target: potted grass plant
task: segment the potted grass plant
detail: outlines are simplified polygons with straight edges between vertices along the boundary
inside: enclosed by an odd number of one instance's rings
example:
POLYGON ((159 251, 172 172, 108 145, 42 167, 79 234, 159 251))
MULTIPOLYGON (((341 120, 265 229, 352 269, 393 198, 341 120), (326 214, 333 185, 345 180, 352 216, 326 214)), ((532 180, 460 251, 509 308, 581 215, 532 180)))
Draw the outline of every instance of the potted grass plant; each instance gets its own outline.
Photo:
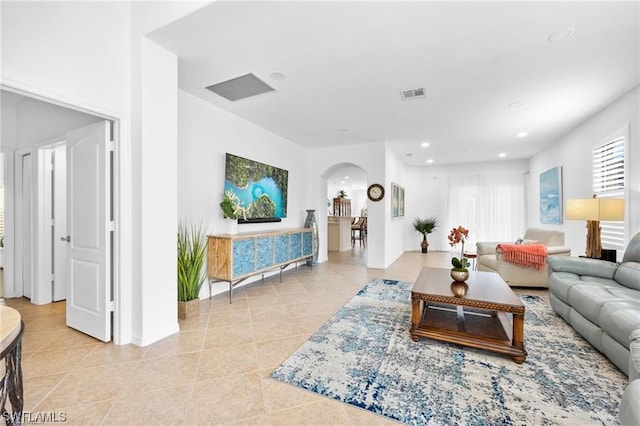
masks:
POLYGON ((177 278, 178 294, 178 319, 185 319, 199 314, 199 296, 201 288, 205 280, 206 274, 205 268, 206 242, 205 233, 202 226, 181 222, 178 227, 177 250, 177 262, 178 274, 177 278))
POLYGON ((433 232, 438 226, 438 219, 435 217, 431 217, 424 219, 417 217, 413 220, 413 225, 416 231, 420 232, 423 236, 423 240, 421 243, 421 247, 422 253, 427 253, 429 244, 427 240, 427 235, 433 232))

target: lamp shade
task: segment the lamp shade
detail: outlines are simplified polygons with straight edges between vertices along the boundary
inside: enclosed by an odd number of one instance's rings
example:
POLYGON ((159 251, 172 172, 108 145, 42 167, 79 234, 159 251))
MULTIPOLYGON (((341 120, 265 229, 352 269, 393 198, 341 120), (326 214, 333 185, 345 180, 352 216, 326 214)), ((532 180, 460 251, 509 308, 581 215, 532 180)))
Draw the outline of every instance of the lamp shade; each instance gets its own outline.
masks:
POLYGON ((624 220, 624 199, 616 198, 592 198, 588 199, 579 199, 567 200, 566 217, 569 220, 607 221, 620 221, 624 220))

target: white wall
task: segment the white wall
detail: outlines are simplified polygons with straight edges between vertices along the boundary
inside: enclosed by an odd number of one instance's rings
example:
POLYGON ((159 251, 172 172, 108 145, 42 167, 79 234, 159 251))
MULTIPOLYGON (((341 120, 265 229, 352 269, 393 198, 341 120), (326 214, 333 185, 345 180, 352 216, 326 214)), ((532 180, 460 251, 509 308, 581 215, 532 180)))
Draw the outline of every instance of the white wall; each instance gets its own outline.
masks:
POLYGON ((560 225, 541 225, 539 218, 539 174, 555 166, 563 166, 563 207, 567 199, 578 198, 590 198, 593 192, 592 185, 592 145, 611 135, 625 126, 629 126, 628 154, 626 158, 627 182, 626 218, 627 238, 631 237, 640 231, 640 157, 640 118, 640 89, 637 87, 562 138, 532 158, 530 164, 529 226, 563 230, 565 234, 565 244, 572 248, 572 255, 584 255, 586 243, 586 222, 566 220, 560 225))
MULTIPOLYGON (((288 170, 288 190, 287 217, 280 222, 240 224, 239 233, 302 227, 306 217, 306 209, 313 209, 307 192, 309 175, 308 171, 309 157, 307 150, 285 139, 183 91, 179 91, 179 127, 178 174, 178 215, 179 219, 197 223, 202 223, 210 234, 224 234, 228 231, 219 204, 224 193, 225 153, 230 153, 288 170)), ((228 290, 228 284, 216 284, 213 290, 214 294, 228 290)), ((204 284, 200 297, 208 296, 208 285, 204 284)), ((317 209, 317 218, 324 216, 318 213, 326 211, 317 209)))
POLYGON ((129 111, 129 106, 130 6, 127 2, 2 2, 2 82, 11 86, 69 102, 89 107, 93 106, 98 110, 122 113, 129 111))
MULTIPOLYGON (((174 227, 155 226, 153 236, 143 241, 151 232, 143 232, 143 223, 149 227, 170 217, 176 222, 178 214, 170 208, 160 215, 155 214, 154 207, 163 203, 149 198, 159 195, 153 191, 144 200, 150 203, 143 216, 139 209, 144 185, 149 185, 159 169, 176 170, 176 159, 162 154, 151 164, 156 154, 143 131, 145 117, 142 111, 149 106, 158 132, 164 126, 171 135, 172 117, 148 105, 155 98, 143 96, 143 66, 150 73, 166 64, 166 57, 155 54, 143 45, 144 34, 200 7, 203 2, 1 2, 2 73, 0 79, 2 85, 119 120, 119 139, 117 148, 119 197, 117 208, 117 231, 119 238, 116 297, 115 340, 118 344, 132 342, 134 329, 139 344, 151 343, 175 330, 175 317, 168 326, 167 320, 155 321, 161 314, 175 310, 175 298, 169 302, 168 294, 175 294, 175 281, 170 291, 158 298, 155 304, 142 304, 142 300, 155 297, 154 291, 166 291, 166 283, 154 288, 153 279, 164 271, 169 280, 175 269, 175 262, 143 263, 143 252, 153 252, 159 239, 176 248, 174 227), (138 289, 137 305, 132 305, 133 289, 138 289), (140 312, 144 309, 151 309, 150 314, 140 312), (147 150, 141 149, 147 141, 147 150), (145 52, 151 54, 143 58, 145 52)), ((170 90, 177 91, 176 83, 167 81, 159 87, 164 96, 170 90)), ((162 139, 161 146, 166 147, 177 142, 174 136, 172 142, 162 139)))
POLYGON ((453 176, 472 176, 477 175, 490 176, 519 173, 525 174, 528 170, 528 160, 523 160, 501 161, 482 163, 473 163, 450 165, 416 167, 405 167, 406 184, 405 188, 406 216, 404 230, 404 251, 419 250, 422 237, 413 227, 412 223, 415 217, 424 218, 434 216, 438 218, 440 225, 438 229, 428 236, 429 250, 440 251, 450 251, 447 241, 448 230, 446 226, 446 220, 448 212, 446 178, 453 176))
MULTIPOLYGON (((385 171, 385 143, 374 143, 365 145, 352 145, 319 149, 310 151, 311 161, 307 170, 309 181, 307 190, 309 204, 318 211, 326 211, 326 198, 333 198, 327 192, 327 179, 335 171, 346 165, 355 165, 363 169, 367 175, 368 184, 377 183, 383 184, 387 189, 385 171)), ((368 202, 368 212, 367 257, 368 267, 375 268, 384 268, 390 264, 385 257, 385 214, 390 207, 388 194, 379 202, 368 202)), ((317 217, 320 237, 319 262, 327 261, 327 218, 324 214, 317 217)))
POLYGON ((385 142, 386 183, 385 208, 385 237, 383 246, 385 250, 385 268, 389 266, 403 254, 404 250, 405 230, 411 221, 406 214, 406 207, 404 217, 393 218, 392 213, 392 189, 391 184, 394 183, 405 188, 405 206, 406 204, 406 188, 408 181, 408 177, 405 172, 406 168, 396 153, 391 149, 389 144, 385 142))

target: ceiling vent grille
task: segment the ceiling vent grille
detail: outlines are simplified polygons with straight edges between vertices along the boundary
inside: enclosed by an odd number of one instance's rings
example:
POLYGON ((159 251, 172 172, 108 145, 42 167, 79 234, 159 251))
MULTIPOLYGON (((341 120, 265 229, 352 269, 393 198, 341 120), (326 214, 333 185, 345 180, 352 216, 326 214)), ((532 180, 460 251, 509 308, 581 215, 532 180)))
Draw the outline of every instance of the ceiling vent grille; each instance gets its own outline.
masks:
POLYGON ((423 98, 426 96, 425 93, 425 88, 415 88, 417 89, 413 89, 405 90, 401 91, 401 96, 403 100, 407 100, 419 98, 423 98))
POLYGON ((225 81, 207 87, 205 88, 231 101, 236 101, 261 94, 274 91, 276 90, 250 72, 249 74, 245 75, 225 81))

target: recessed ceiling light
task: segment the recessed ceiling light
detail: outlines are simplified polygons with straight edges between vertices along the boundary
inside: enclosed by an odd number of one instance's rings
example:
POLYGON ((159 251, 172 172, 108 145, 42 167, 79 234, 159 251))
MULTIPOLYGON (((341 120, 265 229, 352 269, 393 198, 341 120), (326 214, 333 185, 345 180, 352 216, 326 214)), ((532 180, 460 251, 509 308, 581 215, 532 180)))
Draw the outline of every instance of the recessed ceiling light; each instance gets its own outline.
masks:
POLYGON ((424 142, 421 144, 422 148, 425 148, 430 146, 430 143, 428 142, 424 142))
POLYGON ((523 138, 529 135, 528 134, 528 133, 523 131, 521 133, 520 131, 517 135, 518 138, 523 138))
POLYGON ((343 178, 348 179, 349 179, 349 176, 346 176, 343 178))
POLYGON ((570 27, 566 27, 561 29, 550 34, 547 38, 548 42, 557 42, 562 41, 570 37, 575 32, 574 28, 570 27))
POLYGON ((427 163, 430 164, 434 162, 434 160, 432 159, 427 159, 427 163))
POLYGON ((510 109, 511 108, 517 108, 522 106, 523 105, 522 102, 513 102, 508 105, 510 109))
POLYGON ((341 184, 345 184, 346 182, 345 181, 341 181, 341 184))
POLYGON ((498 155, 501 159, 502 158, 506 157, 507 154, 505 153, 501 153, 498 155))
POLYGON ((287 77, 281 72, 272 72, 270 75, 271 79, 276 80, 283 80, 287 77))

